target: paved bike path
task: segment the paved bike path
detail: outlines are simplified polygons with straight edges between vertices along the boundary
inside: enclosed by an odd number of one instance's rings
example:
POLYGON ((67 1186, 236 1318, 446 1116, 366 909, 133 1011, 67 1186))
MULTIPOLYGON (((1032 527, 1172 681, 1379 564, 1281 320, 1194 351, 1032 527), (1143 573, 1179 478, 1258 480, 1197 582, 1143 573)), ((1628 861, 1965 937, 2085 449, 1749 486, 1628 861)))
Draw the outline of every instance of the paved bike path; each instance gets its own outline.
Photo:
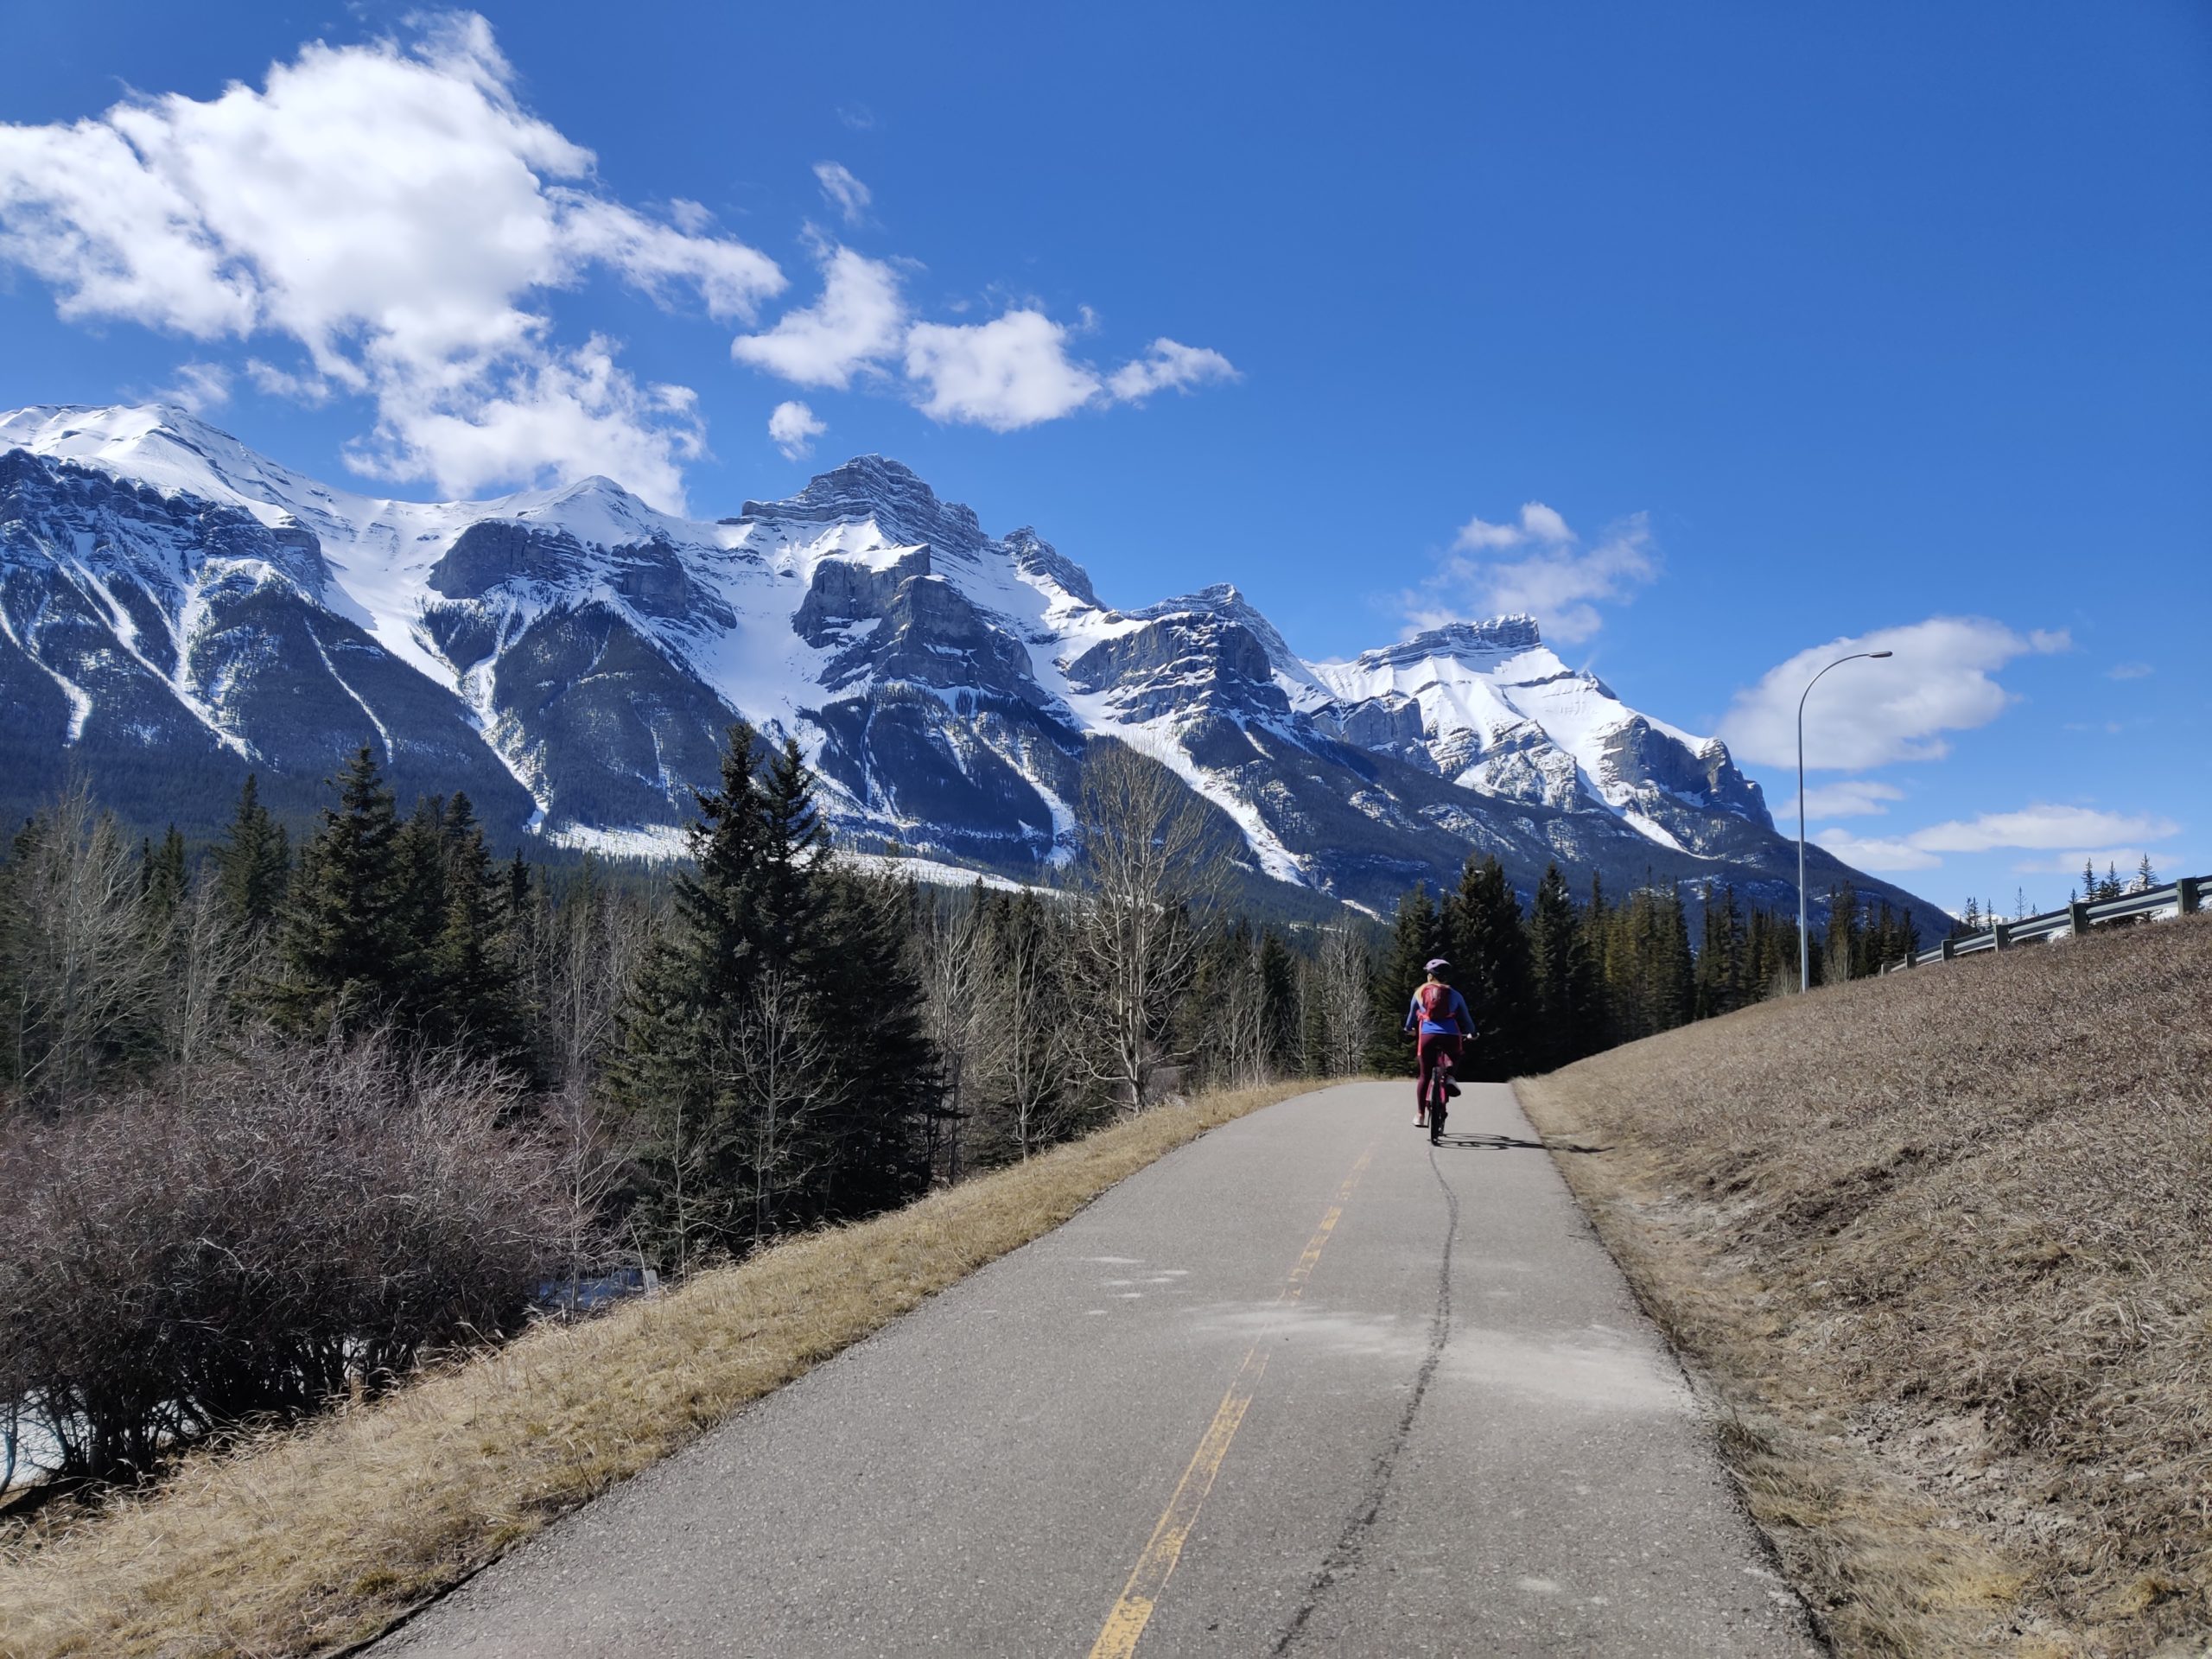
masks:
POLYGON ((1115 1188, 1065 1226, 992 1265, 529 1543, 376 1649, 380 1656, 436 1656, 1325 1654, 1802 1656, 1819 1650, 1733 1500, 1691 1394, 1503 1086, 1471 1086, 1437 1150, 1411 1125, 1409 1086, 1351 1084, 1294 1099, 1217 1130, 1115 1188))

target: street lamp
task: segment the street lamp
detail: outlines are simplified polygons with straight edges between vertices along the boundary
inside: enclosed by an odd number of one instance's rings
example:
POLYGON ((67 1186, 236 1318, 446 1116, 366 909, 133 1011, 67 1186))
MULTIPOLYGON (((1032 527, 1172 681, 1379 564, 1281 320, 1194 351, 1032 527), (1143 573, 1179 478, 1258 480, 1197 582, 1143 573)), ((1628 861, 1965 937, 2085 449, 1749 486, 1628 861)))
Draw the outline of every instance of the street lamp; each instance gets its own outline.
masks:
POLYGON ((1797 715, 1797 772, 1800 830, 1798 839, 1798 869, 1801 992, 1809 990, 1809 944, 1806 881, 1806 806, 1803 736, 1803 715, 1805 703, 1814 685, 1830 670, 1851 660, 1890 658, 1894 653, 1887 650, 1853 653, 1833 661, 1817 673, 1801 696, 1797 715))

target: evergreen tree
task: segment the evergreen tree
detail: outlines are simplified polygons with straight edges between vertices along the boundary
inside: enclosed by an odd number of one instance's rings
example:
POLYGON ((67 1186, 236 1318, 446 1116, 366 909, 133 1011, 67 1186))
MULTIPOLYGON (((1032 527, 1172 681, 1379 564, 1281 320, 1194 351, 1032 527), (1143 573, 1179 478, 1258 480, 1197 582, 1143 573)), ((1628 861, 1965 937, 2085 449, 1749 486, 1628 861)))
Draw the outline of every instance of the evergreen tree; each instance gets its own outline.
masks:
POLYGON ((1533 1070, 1550 1070, 1595 1051, 1602 1030, 1596 974, 1586 938, 1563 875, 1555 862, 1548 866, 1538 887, 1529 930, 1531 967, 1537 1016, 1537 1042, 1527 1062, 1533 1070))
POLYGON ((2140 858, 2133 885, 2133 890, 2139 893, 2148 893, 2159 886, 2158 879, 2146 851, 2140 858))
POLYGON ((1710 1018, 1732 1012, 1752 1000, 1747 952, 1749 943, 1732 886, 1722 886, 1717 896, 1709 883, 1705 897, 1702 944, 1695 963, 1695 1018, 1710 1018))
POLYGON ((278 1018, 296 1030, 311 1030, 334 1022, 347 1032, 364 1030, 411 996, 419 970, 420 950, 403 906, 398 843, 401 828, 391 792, 384 784, 372 749, 364 746, 333 782, 340 792, 338 805, 321 810, 321 827, 304 848, 283 931, 281 978, 272 993, 278 1018))
POLYGON ((1855 887, 1847 881, 1832 889, 1828 896, 1828 925, 1822 953, 1822 983, 1840 982, 1855 976, 1855 966, 1859 956, 1860 927, 1859 902, 1855 887))
POLYGON ((926 1033, 923 986, 911 947, 918 923, 912 886, 858 875, 823 857, 810 774, 790 743, 756 776, 754 731, 741 721, 730 729, 719 791, 697 795, 700 817, 687 831, 695 868, 677 877, 673 924, 646 962, 624 1014, 610 1092, 629 1113, 641 1146, 638 1225, 652 1252, 676 1268, 753 1246, 778 1228, 865 1213, 914 1194, 928 1179, 926 1124, 943 1095, 937 1056, 926 1033))
POLYGON ((1415 1046, 1402 1030, 1412 995, 1425 976, 1424 963, 1442 954, 1441 918, 1425 887, 1417 884, 1401 898, 1389 940, 1376 965, 1368 1063, 1372 1071, 1389 1076, 1413 1075, 1415 1046))
POLYGON ((1466 1000, 1478 1033, 1460 1065, 1461 1076, 1478 1080, 1504 1081, 1527 1067, 1539 1046, 1533 965, 1528 939, 1516 897, 1495 855, 1469 857, 1458 891, 1447 899, 1442 918, 1446 955, 1452 962, 1451 982, 1466 1000))
POLYGON ((142 896, 149 925, 157 930, 166 926, 184 898, 190 881, 184 840, 174 823, 170 824, 160 846, 142 842, 141 857, 142 896))
POLYGON ((457 792, 446 804, 438 830, 444 858, 439 884, 445 905, 438 930, 427 952, 422 1025, 424 1033, 435 1042, 464 1046, 493 1058, 513 1060, 520 1056, 524 1037, 508 887, 494 869, 467 795, 457 792))
POLYGON ((291 863, 288 834, 258 801, 257 776, 249 774, 241 790, 238 804, 225 840, 213 852, 219 893, 230 920, 257 934, 276 925, 284 909, 291 863))

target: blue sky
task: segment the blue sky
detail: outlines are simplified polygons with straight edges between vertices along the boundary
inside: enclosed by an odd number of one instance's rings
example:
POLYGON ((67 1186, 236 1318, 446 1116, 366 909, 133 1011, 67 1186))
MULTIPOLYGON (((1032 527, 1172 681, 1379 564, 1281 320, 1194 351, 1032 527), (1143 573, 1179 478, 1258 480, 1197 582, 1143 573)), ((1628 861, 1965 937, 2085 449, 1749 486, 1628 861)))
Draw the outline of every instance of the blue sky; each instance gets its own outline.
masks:
POLYGON ((1567 656, 1656 715, 1729 738, 1780 812, 1791 800, 1788 711, 1831 641, 1890 644, 1896 659, 1839 669, 1815 694, 1814 827, 1842 853, 1941 901, 2062 902, 2082 855, 2212 871, 2212 12, 2190 0, 2127 5, 1449 7, 802 8, 495 6, 424 20, 413 6, 18 9, 0 116, 0 405, 185 394, 251 443, 322 476, 423 496, 593 469, 716 516, 856 451, 897 454, 997 530, 1033 523, 1124 604, 1234 580, 1307 656, 1349 655, 1439 617, 1530 606, 1567 656))

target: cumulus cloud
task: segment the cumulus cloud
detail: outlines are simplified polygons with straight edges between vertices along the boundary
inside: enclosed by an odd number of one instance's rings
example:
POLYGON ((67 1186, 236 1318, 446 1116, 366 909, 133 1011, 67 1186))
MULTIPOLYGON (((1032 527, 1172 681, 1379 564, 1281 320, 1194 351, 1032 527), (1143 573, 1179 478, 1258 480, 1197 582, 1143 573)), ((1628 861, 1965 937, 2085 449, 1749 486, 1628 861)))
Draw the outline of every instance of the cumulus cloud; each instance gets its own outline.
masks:
MULTIPOLYGON (((1838 829, 1821 829, 1813 838, 1847 862, 1871 871, 1908 871, 1936 868, 1944 854, 1983 854, 2000 850, 2048 851, 2062 849, 2139 847, 2177 834, 2180 825, 2158 815, 2119 813, 2077 805, 2036 804, 2023 808, 1936 823, 1895 838, 1864 838, 1838 829)), ((2086 857, 2101 868, 2110 859, 2131 869, 2141 854, 2072 851, 2054 858, 2032 859, 2014 866, 2022 874, 2077 873, 2086 857)))
POLYGON ((445 495, 460 496, 518 475, 519 457, 560 458, 538 461, 535 469, 571 478, 597 473, 611 476, 650 501, 679 507, 683 499, 682 464, 703 454, 704 436, 691 389, 672 385, 641 385, 615 364, 612 342, 594 335, 582 348, 514 359, 456 401, 441 389, 410 384, 379 390, 383 415, 372 436, 347 446, 348 464, 366 475, 400 480, 427 478, 445 495))
POLYGON ((823 261, 823 291, 814 305, 788 312, 768 332, 737 337, 730 347, 735 359, 802 385, 846 389, 855 374, 899 351, 907 315, 896 271, 886 262, 869 259, 846 247, 830 248, 823 261))
POLYGON ((1237 380, 1241 376, 1226 357, 1212 349, 1188 346, 1164 336, 1153 341, 1145 355, 1123 365, 1107 378, 1108 390, 1117 401, 1138 403, 1157 391, 1170 389, 1186 392, 1197 385, 1237 380))
POLYGON ((787 401, 777 405, 768 418, 768 435, 787 459, 800 460, 810 452, 811 440, 827 431, 827 425, 817 418, 810 407, 803 402, 787 401))
MULTIPOLYGON (((1870 779, 1848 779, 1807 789, 1804 803, 1808 817, 1828 819, 1856 816, 1885 815, 1890 804, 1904 799, 1904 791, 1891 785, 1870 779)), ((1777 820, 1796 817, 1799 804, 1794 797, 1776 809, 1777 820)))
POLYGON ((2101 875, 2110 871, 2124 880, 2132 880, 2145 856, 2152 856, 2155 870, 2159 860, 2139 845, 2082 849, 2018 861, 2012 867, 2019 874, 2052 874, 2075 878, 2077 890, 2085 863, 2101 875))
POLYGON ((245 364, 246 377, 259 391, 309 407, 319 407, 327 403, 333 394, 329 382, 319 375, 290 372, 257 358, 250 358, 245 364))
POLYGON ((2171 820, 2152 815, 2129 815, 2068 805, 2035 804, 2017 810, 1979 815, 1972 819, 1947 822, 1915 832, 1910 838, 1913 845, 1932 852, 1979 853, 2001 849, 2050 849, 2164 839, 2177 832, 2179 826, 2171 820))
POLYGON ((219 407, 229 400, 233 376, 228 368, 219 364, 195 360, 179 365, 175 383, 156 393, 156 402, 175 404, 197 415, 219 407))
POLYGON ((2118 681, 2128 681, 2150 677, 2156 671, 2152 664, 2139 661, 2130 661, 2116 664, 2107 671, 2107 677, 2118 681))
POLYGON ((1892 651, 1892 660, 1850 664, 1823 682, 1805 705, 1805 759, 1813 770, 1859 771, 1897 761, 1934 760, 1950 753, 1946 733, 1978 728, 1995 720, 2012 699, 1993 675, 2018 657, 2066 650, 2070 643, 2063 632, 2022 633, 1989 619, 1938 617, 1914 624, 1844 638, 1799 652, 1738 694, 1719 730, 1738 759, 1770 766, 1795 765, 1796 709, 1808 683, 1828 662, 1858 652, 1892 651))
POLYGON ((1552 544, 1567 543, 1575 539, 1561 514, 1543 503, 1530 500, 1521 507, 1518 524, 1493 524, 1474 516, 1459 531, 1453 544, 1463 550, 1483 551, 1509 550, 1533 543, 1552 544))
POLYGON ((1402 597, 1408 622, 1414 628, 1434 627, 1456 620, 1523 612, 1536 618, 1548 637, 1562 644, 1586 640, 1603 626, 1599 604, 1627 601, 1658 575, 1658 561, 1645 515, 1635 514, 1612 525, 1594 543, 1584 543, 1558 512, 1538 501, 1523 505, 1516 523, 1491 523, 1476 517, 1460 529, 1437 575, 1402 597))
POLYGON ((620 467, 626 483, 672 505, 680 495, 681 462, 698 453, 697 416, 680 388, 636 385, 613 362, 609 341, 560 346, 543 299, 599 266, 664 305, 694 296, 713 316, 746 321, 785 282, 773 261, 741 242, 709 234, 694 203, 660 220, 612 199, 595 185, 591 153, 520 106, 512 71, 480 16, 436 18, 407 39, 336 48, 315 42, 269 69, 261 89, 235 83, 210 101, 174 95, 125 100, 98 118, 54 125, 0 125, 0 254, 50 283, 65 319, 126 320, 204 340, 287 336, 305 350, 311 377, 264 367, 255 384, 365 392, 378 408, 377 432, 356 451, 385 476, 432 479, 451 490, 620 467))
POLYGON ((1876 873, 1923 870, 1936 868, 1942 861, 1937 855, 1914 846, 1909 839, 1860 837, 1844 830, 1830 829, 1819 831, 1811 838, 1847 864, 1859 869, 1876 873))
POLYGON ((861 223, 873 200, 870 189, 841 163, 826 161, 816 163, 813 171, 824 196, 836 208, 848 226, 861 223))
POLYGON ((905 365, 908 376, 925 390, 918 407, 940 422, 973 423, 1001 432, 1064 416, 1099 397, 1105 385, 1095 371, 1067 355, 1068 329, 1034 308, 1014 308, 988 322, 973 325, 916 324, 906 336, 905 365))

